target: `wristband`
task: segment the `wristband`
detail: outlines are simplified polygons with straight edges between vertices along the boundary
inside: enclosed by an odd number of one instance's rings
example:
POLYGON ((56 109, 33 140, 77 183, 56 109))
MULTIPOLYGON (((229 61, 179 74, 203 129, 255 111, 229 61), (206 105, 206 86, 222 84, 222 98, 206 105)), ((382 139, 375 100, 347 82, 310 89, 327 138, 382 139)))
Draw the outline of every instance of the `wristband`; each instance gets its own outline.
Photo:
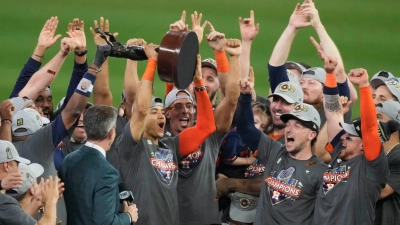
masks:
POLYGON ((12 123, 12 120, 8 119, 3 119, 2 118, 1 123, 5 121, 10 121, 8 122, 12 123))
POLYGON ((101 71, 101 70, 93 67, 89 67, 87 68, 91 70, 96 73, 102 72, 101 71))
POLYGON ((38 56, 40 55, 32 54, 35 56, 40 58, 45 59, 44 55, 42 56, 38 56))
POLYGON ((85 73, 84 77, 83 77, 75 90, 76 93, 83 95, 87 97, 90 97, 91 95, 92 89, 93 91, 93 86, 95 82, 96 78, 97 77, 89 73, 85 73))
POLYGON ((86 48, 85 50, 79 53, 75 51, 75 55, 81 57, 86 55, 88 51, 86 48))

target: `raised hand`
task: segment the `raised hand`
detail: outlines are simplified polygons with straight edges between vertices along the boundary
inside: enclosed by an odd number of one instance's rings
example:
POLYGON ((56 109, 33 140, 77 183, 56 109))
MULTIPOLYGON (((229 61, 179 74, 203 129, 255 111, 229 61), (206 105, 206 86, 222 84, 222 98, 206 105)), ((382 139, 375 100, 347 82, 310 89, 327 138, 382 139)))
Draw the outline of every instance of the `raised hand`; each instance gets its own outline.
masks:
POLYGON ((7 175, 6 177, 2 179, 1 184, 1 188, 5 190, 16 189, 20 188, 23 182, 22 173, 20 172, 16 172, 14 173, 7 173, 7 175))
MULTIPOLYGON (((8 100, 4 100, 0 105, 0 117, 2 120, 7 119, 12 120, 13 116, 12 111, 14 111, 14 106, 11 101, 7 99, 8 100)), ((3 183, 2 184, 3 186, 3 183)))
POLYGON ((351 100, 349 101, 347 96, 340 96, 339 99, 339 104, 341 105, 342 109, 342 113, 345 114, 348 112, 351 106, 352 102, 351 100))
POLYGON ((312 43, 316 49, 318 53, 320 59, 324 61, 325 61, 325 57, 326 57, 325 53, 321 45, 312 37, 310 37, 310 39, 312 43))
POLYGON ((227 39, 225 43, 225 44, 224 48, 227 53, 231 56, 239 56, 241 52, 241 41, 238 39, 227 39))
POLYGON ((350 82, 354 84, 359 86, 360 87, 364 87, 369 86, 369 80, 368 74, 366 70, 362 68, 357 68, 359 69, 355 69, 351 70, 349 74, 348 75, 350 82))
POLYGON ((309 16, 308 14, 303 14, 301 10, 302 10, 302 8, 300 4, 298 3, 295 8, 295 9, 290 18, 289 22, 289 26, 292 26, 297 29, 299 28, 306 27, 311 25, 311 22, 308 22, 307 20, 309 16))
POLYGON ((61 36, 61 34, 54 36, 59 22, 58 19, 57 15, 56 17, 52 17, 48 20, 46 22, 41 31, 39 35, 38 42, 38 46, 46 49, 52 46, 61 36))
POLYGON ((327 73, 333 73, 338 63, 338 61, 332 57, 328 56, 326 56, 324 62, 325 62, 324 69, 326 72, 327 73))
POLYGON ((239 17, 239 21, 241 37, 243 42, 247 41, 251 41, 257 36, 259 29, 259 23, 255 24, 254 19, 254 12, 252 9, 250 12, 250 18, 246 18, 242 19, 243 18, 239 17))
POLYGON ((309 21, 314 28, 318 27, 318 26, 322 25, 319 15, 318 11, 315 7, 314 1, 313 3, 312 0, 305 0, 305 1, 301 6, 301 13, 305 16, 309 17, 310 19, 310 21, 309 21))
POLYGON ((196 68, 195 72, 195 76, 193 77, 193 81, 197 81, 202 79, 202 75, 201 62, 201 58, 200 54, 197 54, 196 68))
POLYGON ((224 50, 225 42, 226 42, 225 35, 225 34, 215 31, 214 27, 213 26, 210 22, 208 22, 208 26, 210 30, 210 34, 206 34, 207 41, 209 46, 215 51, 220 51, 224 50))
POLYGON ((54 181, 51 175, 50 177, 48 178, 43 186, 42 191, 42 202, 44 199, 46 203, 49 201, 57 201, 59 197, 59 188, 58 190, 59 178, 55 176, 54 181))
POLYGON ((146 55, 149 59, 151 58, 157 61, 158 55, 157 51, 154 49, 159 48, 159 45, 156 45, 152 43, 148 44, 150 45, 146 45, 145 44, 144 49, 146 55))
POLYGON ((253 67, 250 67, 249 76, 245 78, 241 78, 239 81, 240 92, 244 94, 252 94, 252 90, 254 87, 254 72, 252 68, 253 67))
POLYGON ((192 31, 195 32, 198 38, 199 45, 202 42, 203 38, 204 29, 207 23, 207 19, 201 26, 202 14, 203 13, 198 14, 196 10, 194 13, 195 14, 191 14, 192 24, 192 31))
MULTIPOLYGON (((105 21, 103 17, 100 17, 100 27, 97 20, 94 21, 94 26, 95 28, 99 28, 104 32, 110 32, 109 25, 109 21, 106 19, 105 21)), ((102 38, 101 38, 100 34, 95 32, 95 30, 91 27, 90 26, 90 30, 93 36, 94 40, 94 41, 96 45, 107 44, 107 42, 102 38)), ((116 38, 118 35, 118 33, 116 32, 112 35, 116 38)), ((109 38, 108 35, 107 38, 109 38)))
POLYGON ((170 30, 177 31, 184 31, 188 30, 188 26, 189 25, 185 24, 186 16, 186 12, 185 9, 182 13, 181 19, 177 21, 172 24, 170 24, 170 30))
POLYGON ((68 24, 68 32, 66 32, 70 38, 74 39, 77 45, 76 44, 75 51, 77 52, 81 52, 85 50, 86 50, 86 39, 84 31, 84 21, 80 21, 78 20, 80 19, 76 18, 72 21, 73 22, 68 24))
POLYGON ((75 40, 71 38, 63 38, 61 41, 61 52, 65 54, 66 55, 67 55, 74 50, 77 44, 75 40))
POLYGON ((145 40, 144 39, 140 39, 139 37, 139 39, 133 38, 134 39, 130 39, 128 40, 126 45, 129 46, 145 46, 147 44, 145 40))

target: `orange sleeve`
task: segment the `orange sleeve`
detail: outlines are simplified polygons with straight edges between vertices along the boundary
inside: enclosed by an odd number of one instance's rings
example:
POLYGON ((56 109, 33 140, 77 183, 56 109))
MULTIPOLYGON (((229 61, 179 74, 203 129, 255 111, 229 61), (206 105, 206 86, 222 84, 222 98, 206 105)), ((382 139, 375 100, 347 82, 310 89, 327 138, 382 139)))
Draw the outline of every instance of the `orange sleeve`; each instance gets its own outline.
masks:
POLYGON ((331 143, 329 143, 325 146, 325 150, 329 153, 332 154, 332 153, 334 149, 331 143))
POLYGON ((174 86, 174 84, 172 83, 167 82, 165 83, 166 85, 166 92, 165 96, 167 96, 169 93, 170 92, 173 90, 174 86))
POLYGON ((217 67, 217 71, 221 73, 225 73, 229 72, 230 65, 229 64, 225 51, 219 51, 221 52, 215 51, 214 52, 216 60, 217 67))
MULTIPOLYGON (((212 107, 211 103, 208 97, 206 89, 201 91, 196 91, 197 105, 197 122, 195 126, 186 129, 179 134, 179 150, 182 156, 185 157, 190 154, 194 152, 206 139, 210 135, 215 132, 216 128, 212 107)), ((195 87, 202 86, 204 85, 204 80, 195 81, 195 87)))
POLYGON ((361 130, 363 138, 363 142, 364 152, 365 156, 368 161, 372 161, 378 157, 381 151, 382 146, 380 140, 378 132, 378 126, 375 111, 376 113, 375 105, 371 96, 370 85, 366 87, 360 87, 360 108, 361 126, 361 130))
POLYGON ((154 75, 157 64, 157 61, 152 58, 149 58, 148 61, 146 69, 143 76, 141 80, 148 80, 152 82, 154 81, 154 75))

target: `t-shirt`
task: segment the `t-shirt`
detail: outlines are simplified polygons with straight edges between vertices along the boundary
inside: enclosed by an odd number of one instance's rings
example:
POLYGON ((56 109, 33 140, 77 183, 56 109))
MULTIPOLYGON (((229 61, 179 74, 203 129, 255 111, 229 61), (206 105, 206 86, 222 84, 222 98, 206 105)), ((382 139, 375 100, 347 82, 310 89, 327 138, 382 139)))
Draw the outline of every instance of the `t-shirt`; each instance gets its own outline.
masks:
POLYGON ((314 211, 315 200, 322 180, 323 173, 327 167, 315 156, 307 160, 297 160, 290 157, 284 145, 272 139, 263 133, 258 146, 258 157, 265 164, 264 180, 261 191, 256 214, 254 224, 311 224, 314 211))
POLYGON ((340 131, 337 136, 333 140, 331 144, 334 148, 331 154, 332 160, 328 168, 324 173, 323 178, 324 178, 319 191, 315 207, 314 220, 314 224, 373 224, 375 213, 375 204, 379 197, 382 189, 386 183, 388 174, 388 166, 386 158, 383 152, 373 161, 369 161, 365 159, 364 154, 355 157, 347 161, 343 161, 338 157, 343 148, 341 140, 337 137, 343 134, 340 131))
POLYGON ((221 220, 219 213, 217 194, 215 179, 215 169, 219 148, 225 135, 216 130, 212 135, 209 136, 197 150, 181 160, 179 164, 178 194, 179 210, 179 216, 180 224, 219 224, 221 220))
POLYGON ((118 170, 119 168, 119 155, 118 151, 116 147, 117 140, 119 136, 123 133, 125 127, 128 122, 125 118, 119 115, 117 116, 116 129, 116 136, 110 148, 111 149, 106 152, 106 158, 108 162, 112 165, 118 170))
MULTIPOLYGON (((69 133, 66 129, 62 120, 61 116, 57 116, 50 124, 43 127, 31 135, 23 141, 15 142, 13 143, 18 152, 20 156, 29 159, 33 163, 37 163, 43 166, 44 171, 41 177, 47 179, 50 174, 53 178, 58 175, 54 165, 53 153, 56 148, 56 145, 69 133)), ((57 222, 62 221, 62 225, 66 225, 67 219, 67 214, 64 199, 63 197, 57 201, 57 222)))
POLYGON ((387 157, 390 173, 387 183, 395 192, 383 199, 377 201, 376 207, 375 220, 375 224, 381 224, 383 225, 400 223, 400 144, 398 144, 386 155, 387 157))
POLYGON ((33 225, 37 223, 37 221, 32 217, 24 212, 21 207, 17 200, 11 197, 4 194, 0 193, 0 225, 33 225))
POLYGON ((122 180, 132 192, 134 196, 133 202, 138 208, 138 218, 137 225, 158 225, 162 224, 175 225, 179 224, 178 199, 177 194, 178 172, 178 163, 180 155, 177 150, 179 146, 179 135, 171 138, 160 140, 158 146, 151 141, 143 137, 137 142, 133 139, 130 128, 130 123, 126 124, 124 132, 117 140, 117 146, 120 162, 119 169, 122 180))

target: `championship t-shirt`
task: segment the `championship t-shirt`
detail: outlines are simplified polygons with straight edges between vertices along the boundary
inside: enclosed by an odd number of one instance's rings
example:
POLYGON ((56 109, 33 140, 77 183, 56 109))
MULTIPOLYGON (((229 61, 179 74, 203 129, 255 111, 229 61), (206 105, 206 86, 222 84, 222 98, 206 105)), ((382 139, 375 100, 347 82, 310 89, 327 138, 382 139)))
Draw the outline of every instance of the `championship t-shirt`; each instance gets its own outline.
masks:
POLYGON ((134 196, 133 204, 134 202, 138 209, 138 221, 134 224, 141 225, 158 225, 162 224, 179 225, 178 199, 177 194, 178 172, 178 161, 179 153, 177 153, 179 136, 169 138, 164 141, 160 141, 158 146, 151 141, 141 137, 138 143, 133 139, 130 127, 130 123, 126 124, 124 132, 117 140, 117 149, 119 153, 119 169, 122 180, 132 192, 134 196))
MULTIPOLYGON (((323 181, 320 187, 316 203, 313 224, 373 224, 375 215, 375 204, 387 180, 388 174, 388 166, 386 158, 383 152, 373 161, 369 161, 365 159, 364 154, 359 155, 347 161, 340 160, 339 155, 343 147, 340 138, 334 138, 331 144, 334 148, 331 154, 332 160, 323 176, 323 181)), ((339 132, 337 136, 341 136, 343 132, 339 132)))
POLYGON ((284 145, 272 139, 263 133, 258 146, 258 157, 264 163, 265 169, 261 191, 254 223, 255 225, 260 224, 311 224, 314 211, 315 200, 322 180, 323 173, 327 166, 319 161, 318 157, 314 156, 307 160, 297 160, 290 157, 284 145))
POLYGON ((375 220, 375 224, 380 224, 384 225, 389 224, 395 224, 400 223, 400 144, 398 144, 386 155, 387 157, 390 173, 387 183, 395 192, 383 199, 377 201, 376 208, 375 220))

